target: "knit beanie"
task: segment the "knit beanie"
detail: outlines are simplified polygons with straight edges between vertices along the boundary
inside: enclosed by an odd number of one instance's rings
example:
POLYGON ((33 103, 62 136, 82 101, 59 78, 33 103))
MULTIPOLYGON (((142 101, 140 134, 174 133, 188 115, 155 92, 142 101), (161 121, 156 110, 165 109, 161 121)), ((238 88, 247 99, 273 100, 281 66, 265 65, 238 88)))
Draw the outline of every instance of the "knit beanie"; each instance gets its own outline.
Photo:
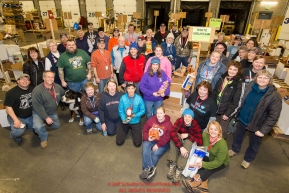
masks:
POLYGON ((190 108, 186 108, 188 109, 185 109, 182 115, 182 116, 189 115, 193 118, 194 118, 194 113, 190 108))
POLYGON ((174 39, 174 37, 173 33, 169 33, 167 36, 167 38, 171 38, 174 39))
POLYGON ((160 59, 158 57, 154 57, 152 58, 150 63, 153 64, 160 64, 160 59))
POLYGON ((129 49, 134 48, 138 50, 138 46, 135 42, 131 44, 130 45, 129 49))

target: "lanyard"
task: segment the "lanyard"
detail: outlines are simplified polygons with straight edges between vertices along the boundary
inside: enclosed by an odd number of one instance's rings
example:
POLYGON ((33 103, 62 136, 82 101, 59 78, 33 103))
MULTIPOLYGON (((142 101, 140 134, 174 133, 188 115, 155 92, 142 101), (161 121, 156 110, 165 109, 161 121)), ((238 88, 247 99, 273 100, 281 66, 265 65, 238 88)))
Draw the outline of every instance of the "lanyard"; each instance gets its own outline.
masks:
POLYGON ((231 83, 230 82, 232 78, 227 79, 226 77, 225 80, 223 82, 221 92, 222 92, 227 85, 231 83))
POLYGON ((49 88, 45 87, 46 89, 52 97, 56 100, 56 93, 55 88, 52 84, 52 86, 54 93, 52 92, 51 91, 49 88))
POLYGON ((219 139, 220 138, 217 138, 214 140, 212 142, 210 138, 210 143, 208 147, 208 152, 212 147, 219 139))
POLYGON ((128 33, 128 37, 130 44, 134 42, 134 34, 130 35, 132 34, 128 33))
MULTIPOLYGON (((193 107, 195 110, 197 106, 196 104, 199 98, 200 98, 199 94, 193 107)), ((207 96, 204 100, 203 99, 201 103, 199 103, 198 107, 200 107, 203 102, 209 97, 207 96)))
POLYGON ((89 99, 90 103, 93 109, 95 108, 94 97, 95 99, 94 95, 92 101, 89 96, 89 99))
POLYGON ((105 53, 105 49, 103 54, 99 49, 99 51, 106 65, 108 64, 107 57, 106 59, 104 55, 105 53))
POLYGON ((214 67, 209 71, 208 72, 208 67, 207 65, 206 75, 206 79, 207 79, 209 75, 210 75, 213 70, 215 70, 216 67, 214 67))

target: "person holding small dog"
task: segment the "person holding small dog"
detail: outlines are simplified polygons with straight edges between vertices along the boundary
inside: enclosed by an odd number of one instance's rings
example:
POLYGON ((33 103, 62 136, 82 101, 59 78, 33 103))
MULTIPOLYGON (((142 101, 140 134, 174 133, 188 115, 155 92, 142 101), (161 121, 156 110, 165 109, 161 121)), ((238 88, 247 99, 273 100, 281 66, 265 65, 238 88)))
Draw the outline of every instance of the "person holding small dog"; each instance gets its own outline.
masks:
MULTIPOLYGON (((86 93, 82 96, 81 101, 81 109, 83 113, 84 119, 84 125, 85 125, 87 130, 87 134, 92 134, 93 121, 96 125, 97 130, 101 131, 102 130, 101 125, 99 118, 99 106, 100 98, 101 94, 94 89, 94 85, 92 82, 88 82, 85 86, 85 91, 86 93)), ((105 135, 106 135, 105 131, 104 134, 105 135)))
POLYGON ((53 71, 45 71, 43 74, 43 78, 44 82, 33 89, 32 94, 32 103, 33 109, 32 113, 33 117, 33 127, 35 131, 38 135, 41 141, 40 145, 43 149, 47 147, 47 142, 48 134, 45 127, 46 123, 48 125, 53 129, 58 129, 60 126, 60 124, 57 112, 58 105, 61 99, 65 92, 63 88, 59 84, 54 84, 54 80, 55 74, 53 71))
POLYGON ((91 57, 91 64, 93 68, 95 78, 96 82, 98 85, 98 89, 100 93, 103 93, 104 89, 104 85, 105 86, 107 81, 111 78, 113 78, 113 74, 112 59, 110 51, 106 50, 105 49, 105 43, 104 39, 98 39, 98 44, 97 42, 98 49, 95 51, 93 53, 91 57))
POLYGON ((116 140, 117 145, 122 145, 125 141, 125 139, 129 130, 131 129, 133 140, 133 142, 136 147, 140 147, 142 143, 142 137, 141 118, 145 113, 145 105, 143 100, 141 96, 137 94, 135 94, 136 89, 136 85, 132 82, 128 82, 126 85, 126 89, 127 93, 123 95, 120 99, 119 105, 118 108, 118 112, 120 116, 122 122, 119 125, 117 129, 117 133, 116 140))
POLYGON ((103 131, 107 131, 108 136, 112 136, 116 134, 117 126, 119 125, 121 121, 118 112, 118 107, 120 99, 120 98, 123 94, 123 92, 119 92, 117 87, 117 83, 115 79, 111 78, 107 82, 103 92, 100 99, 99 109, 99 113, 100 117, 101 127, 103 131))

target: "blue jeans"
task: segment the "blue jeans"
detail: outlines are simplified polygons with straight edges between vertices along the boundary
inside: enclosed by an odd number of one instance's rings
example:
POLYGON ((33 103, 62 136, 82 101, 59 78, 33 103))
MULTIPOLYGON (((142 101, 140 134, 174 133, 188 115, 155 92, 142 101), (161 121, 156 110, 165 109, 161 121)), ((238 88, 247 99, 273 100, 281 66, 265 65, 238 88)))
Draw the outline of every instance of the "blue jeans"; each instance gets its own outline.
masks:
POLYGON ((163 147, 159 147, 157 151, 152 151, 152 147, 158 142, 152 141, 144 141, 143 144, 142 161, 142 165, 143 169, 147 168, 148 167, 155 167, 157 164, 162 155, 164 154, 169 147, 169 143, 168 143, 164 146, 163 147))
MULTIPOLYGON (((92 125, 94 122, 95 121, 90 118, 84 115, 83 114, 84 120, 84 125, 85 125, 87 130, 92 130, 93 125, 92 125)), ((99 123, 96 123, 96 126, 97 130, 102 131, 101 125, 100 121, 99 123)))
MULTIPOLYGON (((254 160, 257 154, 261 144, 263 138, 256 135, 255 136, 255 132, 249 131, 250 138, 249 141, 249 146, 246 151, 244 158, 244 160, 250 163, 251 162, 254 160)), ((239 121, 237 124, 235 137, 234 138, 232 146, 232 150, 237 153, 240 151, 242 143, 247 131, 246 128, 247 126, 243 124, 243 123, 239 121)))
MULTIPOLYGON (((38 135, 41 141, 42 142, 47 140, 48 136, 48 134, 46 130, 46 124, 45 120, 38 116, 34 110, 33 113, 33 126, 34 130, 38 135)), ((61 126, 60 125, 59 119, 57 113, 50 115, 47 116, 50 117, 53 121, 53 123, 49 126, 53 129, 57 129, 61 126)))
POLYGON ((156 115, 156 109, 162 105, 163 101, 164 100, 161 100, 157 101, 144 101, 146 109, 146 115, 147 119, 148 119, 154 115, 156 115))
POLYGON ((9 116, 7 116, 8 121, 10 124, 11 128, 10 137, 13 138, 18 138, 25 133, 26 127, 27 125, 29 130, 33 130, 33 118, 32 116, 27 118, 20 118, 18 117, 19 120, 24 124, 25 124, 25 127, 23 128, 16 128, 14 127, 14 123, 13 119, 9 116))
POLYGON ((117 119, 113 120, 105 118, 105 121, 107 132, 108 135, 111 136, 115 135, 116 133, 117 128, 121 121, 120 117, 119 119, 117 119))
POLYGON ((85 93, 85 91, 84 87, 87 82, 88 82, 87 78, 86 77, 83 81, 79 82, 67 82, 68 88, 76 92, 81 92, 82 90, 82 93, 85 93))
POLYGON ((183 66, 187 67, 188 66, 188 62, 189 56, 184 57, 176 56, 175 69, 176 70, 181 66, 181 62, 183 66))
POLYGON ((104 88, 107 82, 110 78, 106 78, 108 79, 100 79, 100 83, 98 85, 98 89, 100 93, 103 93, 104 92, 104 88))

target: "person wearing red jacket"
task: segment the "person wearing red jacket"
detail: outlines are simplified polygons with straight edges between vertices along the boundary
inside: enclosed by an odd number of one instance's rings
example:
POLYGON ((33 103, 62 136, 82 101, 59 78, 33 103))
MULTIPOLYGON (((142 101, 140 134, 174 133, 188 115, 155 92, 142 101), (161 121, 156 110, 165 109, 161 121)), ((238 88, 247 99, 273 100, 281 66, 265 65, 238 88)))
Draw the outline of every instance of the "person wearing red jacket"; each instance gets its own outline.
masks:
POLYGON ((184 110, 182 117, 176 120, 170 134, 171 138, 170 145, 170 149, 168 157, 169 165, 169 171, 167 175, 168 180, 169 178, 174 183, 179 183, 181 179, 181 174, 185 166, 192 146, 195 141, 198 145, 202 145, 203 142, 202 137, 202 131, 199 124, 194 118, 194 112, 188 108, 184 110))
POLYGON ((143 131, 143 143, 142 162, 142 166, 143 170, 141 175, 140 175, 142 179, 147 179, 148 181, 155 175, 157 162, 158 162, 160 158, 166 151, 169 147, 170 135, 172 124, 169 116, 165 114, 165 109, 161 106, 156 109, 156 115, 147 120, 144 126, 143 131))
POLYGON ((123 58, 123 60, 120 67, 119 74, 119 83, 124 89, 126 86, 127 82, 133 82, 136 86, 136 94, 140 94, 139 88, 140 86, 139 84, 142 77, 144 73, 145 62, 145 56, 141 55, 138 49, 138 47, 136 43, 132 43, 129 48, 129 55, 123 58))

